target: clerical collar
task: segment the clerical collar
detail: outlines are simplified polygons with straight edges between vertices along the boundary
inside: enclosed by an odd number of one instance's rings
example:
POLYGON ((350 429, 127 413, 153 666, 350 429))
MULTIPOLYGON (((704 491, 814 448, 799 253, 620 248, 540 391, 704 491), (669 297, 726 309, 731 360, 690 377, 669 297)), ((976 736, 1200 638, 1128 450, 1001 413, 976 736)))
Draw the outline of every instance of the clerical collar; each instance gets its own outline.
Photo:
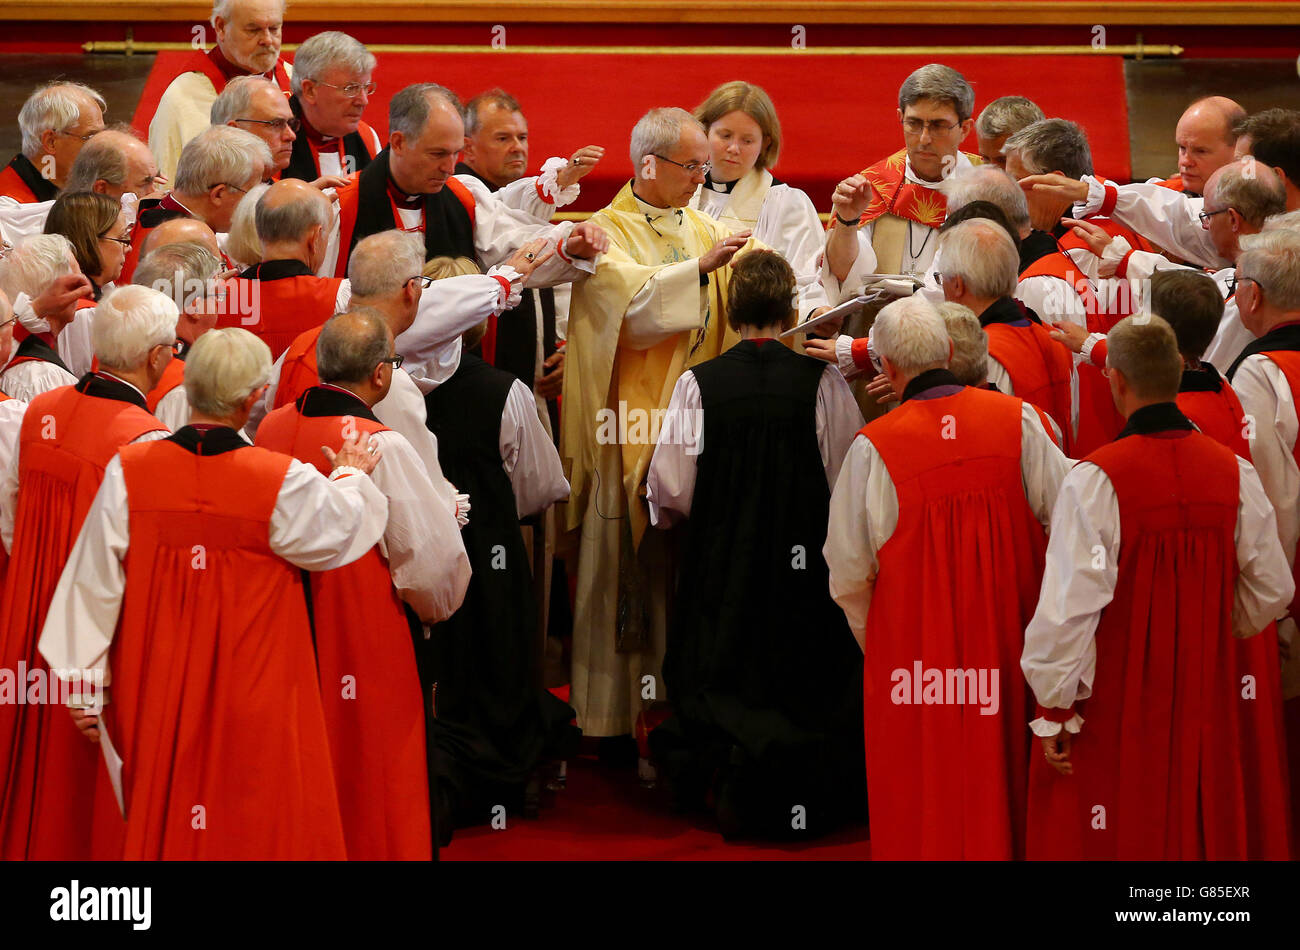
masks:
POLYGON ((302 416, 311 418, 352 416, 378 422, 371 409, 360 397, 348 390, 331 384, 322 383, 306 390, 295 401, 295 407, 302 416))
POLYGON ((632 194, 641 212, 651 221, 664 217, 675 214, 680 224, 683 214, 682 209, 670 207, 664 208, 650 204, 643 199, 633 189, 632 194))
POLYGON ((739 178, 729 182, 720 182, 713 179, 710 171, 706 176, 705 187, 718 193, 725 194, 730 194, 736 185, 740 180, 739 178))
POLYGON ((413 210, 422 208, 425 196, 417 194, 413 195, 407 193, 397 186, 390 174, 386 176, 386 182, 388 194, 395 206, 404 209, 413 210))
POLYGON ((75 387, 79 393, 97 398, 110 399, 130 403, 147 410, 147 401, 145 396, 138 388, 124 380, 102 371, 86 373, 77 383, 75 387))
POLYGON ((313 271, 304 263, 298 260, 290 259, 276 259, 255 264, 243 271, 239 276, 243 279, 266 281, 271 281, 300 276, 313 276, 313 271))
POLYGON ((981 327, 985 327, 997 323, 1008 324, 1041 322, 1035 313, 1019 301, 1009 296, 1003 296, 988 306, 978 317, 981 327))
POLYGON ((299 105, 299 109, 295 110, 300 120, 301 126, 301 130, 308 140, 318 146, 332 143, 337 141, 339 137, 335 136, 327 136, 315 129, 310 123, 305 114, 305 110, 301 110, 299 105))
POLYGON ((1275 351, 1300 351, 1300 321, 1292 321, 1275 326, 1262 336, 1254 340, 1246 346, 1231 365, 1225 375, 1230 382, 1243 361, 1251 355, 1275 351))
MULTIPOLYGON (((913 170, 910 160, 910 156, 905 156, 904 180, 919 186, 934 189, 938 189, 943 182, 943 178, 933 182, 920 179, 913 170)), ((959 150, 955 158, 954 171, 970 166, 970 161, 959 150)))
POLYGON ((948 369, 936 368, 924 372, 913 378, 905 387, 901 397, 902 402, 915 398, 927 399, 932 398, 939 398, 952 395, 964 388, 954 375, 948 369))
POLYGON ((1118 435, 1115 441, 1133 435, 1154 435, 1164 432, 1194 431, 1195 427, 1179 409, 1175 402, 1163 402, 1142 407, 1136 410, 1130 415, 1127 423, 1118 435))
POLYGON ((1197 369, 1184 369, 1180 383, 1179 393, 1198 392, 1204 392, 1217 393, 1221 391, 1223 383, 1222 378, 1215 367, 1211 364, 1200 361, 1197 369))

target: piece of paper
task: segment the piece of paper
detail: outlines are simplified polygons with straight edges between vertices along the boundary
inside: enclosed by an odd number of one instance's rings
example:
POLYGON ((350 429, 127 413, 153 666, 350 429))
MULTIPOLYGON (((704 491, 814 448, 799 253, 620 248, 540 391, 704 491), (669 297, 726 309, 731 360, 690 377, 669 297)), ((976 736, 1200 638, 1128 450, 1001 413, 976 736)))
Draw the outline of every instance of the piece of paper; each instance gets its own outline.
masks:
POLYGON ((125 818, 124 797, 122 783, 122 760, 112 743, 105 726, 102 714, 99 719, 100 743, 111 784, 121 813, 125 818))
POLYGON ((870 295, 860 295, 844 302, 824 313, 808 320, 784 332, 779 336, 783 339, 791 337, 825 322, 830 321, 838 317, 847 317, 858 311, 874 298, 870 295))

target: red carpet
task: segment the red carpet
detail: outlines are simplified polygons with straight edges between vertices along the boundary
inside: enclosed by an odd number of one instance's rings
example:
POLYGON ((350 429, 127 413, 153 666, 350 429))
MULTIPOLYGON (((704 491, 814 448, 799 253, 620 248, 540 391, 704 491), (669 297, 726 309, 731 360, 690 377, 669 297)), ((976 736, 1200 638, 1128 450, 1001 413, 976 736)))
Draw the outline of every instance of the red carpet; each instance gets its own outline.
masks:
POLYGON ((871 856, 865 824, 807 843, 727 843, 703 815, 686 818, 674 814, 660 793, 640 788, 633 768, 607 768, 586 757, 569 761, 567 788, 554 794, 554 804, 543 809, 539 820, 510 815, 505 829, 496 830, 483 826, 457 831, 450 846, 440 852, 444 861, 548 860, 736 860, 740 861, 865 860, 871 856))
MULTIPOLYGON (((902 147, 902 133, 896 120, 897 88, 908 73, 929 60, 920 56, 876 57, 819 55, 811 51, 783 54, 536 53, 486 50, 480 53, 382 54, 374 77, 380 86, 367 111, 367 120, 383 137, 390 95, 413 82, 436 80, 466 99, 494 85, 507 89, 520 101, 530 124, 531 159, 535 169, 549 155, 566 155, 586 144, 602 145, 608 150, 603 164, 583 181, 583 196, 573 210, 591 211, 602 207, 632 174, 627 142, 632 125, 649 108, 668 104, 694 108, 718 83, 739 77, 760 84, 772 95, 782 122, 785 145, 775 172, 778 178, 807 191, 820 211, 829 211, 829 196, 838 181, 902 147)), ((945 62, 962 72, 976 90, 976 112, 992 99, 1009 93, 1030 96, 1050 115, 1081 122, 1089 135, 1097 171, 1115 180, 1128 181, 1130 166, 1127 108, 1121 56, 1024 56, 946 57, 945 62)), ((144 131, 162 93, 186 53, 159 53, 132 124, 144 131)), ((973 132, 963 147, 977 151, 973 132)))

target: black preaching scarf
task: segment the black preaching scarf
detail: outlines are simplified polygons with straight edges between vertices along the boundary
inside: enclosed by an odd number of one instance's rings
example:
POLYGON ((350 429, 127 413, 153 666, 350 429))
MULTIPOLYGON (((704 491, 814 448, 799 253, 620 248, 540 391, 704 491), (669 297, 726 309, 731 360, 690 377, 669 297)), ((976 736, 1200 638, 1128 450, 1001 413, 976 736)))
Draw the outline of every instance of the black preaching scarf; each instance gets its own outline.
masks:
POLYGON ((1230 382, 1240 365, 1248 356, 1271 351, 1300 351, 1300 323, 1287 323, 1276 327, 1246 346, 1231 365, 1225 375, 1230 382))
POLYGON ((302 416, 310 418, 351 416, 373 422, 379 423, 372 410, 356 395, 339 389, 322 386, 313 386, 304 391, 295 402, 296 409, 302 416))
MULTIPOLYGON (((281 179, 298 179, 310 182, 315 180, 322 175, 310 145, 307 130, 303 127, 293 143, 290 163, 281 173, 281 179)), ((345 154, 352 162, 350 170, 345 164, 343 175, 364 170, 373 161, 358 130, 345 135, 342 139, 345 154)), ((297 95, 289 97, 289 104, 293 114, 305 123, 305 119, 297 95)))
MULTIPOLYGON (((436 194, 424 195, 424 233, 426 260, 439 256, 476 258, 473 226, 468 212, 450 188, 444 187, 436 194)), ((402 223, 396 219, 388 192, 389 166, 389 150, 385 147, 359 175, 357 213, 348 254, 364 236, 400 228, 402 223)))
POLYGON ((71 375, 71 371, 60 358, 57 352, 42 339, 33 333, 22 340, 13 355, 11 363, 21 357, 47 362, 57 366, 71 375))
POLYGON ((1198 369, 1184 369, 1180 382, 1179 393, 1201 392, 1219 393, 1223 385, 1223 379, 1217 370, 1212 364, 1201 362, 1198 369))
POLYGON ((104 375, 91 372, 83 376, 75 385, 76 390, 81 394, 99 398, 116 400, 129 403, 147 411, 148 407, 145 397, 134 387, 120 380, 104 375))
POLYGON ((59 194, 59 189, 51 182, 42 176, 33 163, 23 153, 17 153, 8 165, 32 192, 38 203, 56 199, 59 194))
POLYGON ((250 447, 249 443, 235 430, 227 426, 213 425, 187 425, 178 430, 166 440, 174 443, 193 454, 203 457, 209 457, 235 450, 250 447))
POLYGON ((1135 435, 1150 435, 1167 431, 1194 431, 1196 426, 1179 410, 1175 402, 1164 402, 1141 407, 1131 414, 1123 430, 1117 435, 1116 440, 1135 435))

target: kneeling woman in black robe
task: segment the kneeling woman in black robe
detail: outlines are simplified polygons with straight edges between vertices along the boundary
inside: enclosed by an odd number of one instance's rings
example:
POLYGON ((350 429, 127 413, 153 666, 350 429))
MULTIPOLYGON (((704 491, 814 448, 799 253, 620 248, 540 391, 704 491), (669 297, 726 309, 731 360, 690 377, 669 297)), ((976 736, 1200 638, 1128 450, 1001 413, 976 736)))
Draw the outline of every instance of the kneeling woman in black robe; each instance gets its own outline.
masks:
POLYGON ((686 518, 684 548, 662 675, 673 714, 649 737, 656 761, 680 808, 712 806, 724 836, 803 837, 819 834, 865 812, 862 706, 862 656, 844 617, 830 596, 823 554, 831 490, 848 447, 864 422, 839 368, 794 352, 774 337, 795 323, 796 278, 784 258, 771 251, 754 251, 737 260, 730 283, 728 320, 743 339, 728 351, 685 372, 676 384, 647 477, 651 520, 661 529, 686 518))

